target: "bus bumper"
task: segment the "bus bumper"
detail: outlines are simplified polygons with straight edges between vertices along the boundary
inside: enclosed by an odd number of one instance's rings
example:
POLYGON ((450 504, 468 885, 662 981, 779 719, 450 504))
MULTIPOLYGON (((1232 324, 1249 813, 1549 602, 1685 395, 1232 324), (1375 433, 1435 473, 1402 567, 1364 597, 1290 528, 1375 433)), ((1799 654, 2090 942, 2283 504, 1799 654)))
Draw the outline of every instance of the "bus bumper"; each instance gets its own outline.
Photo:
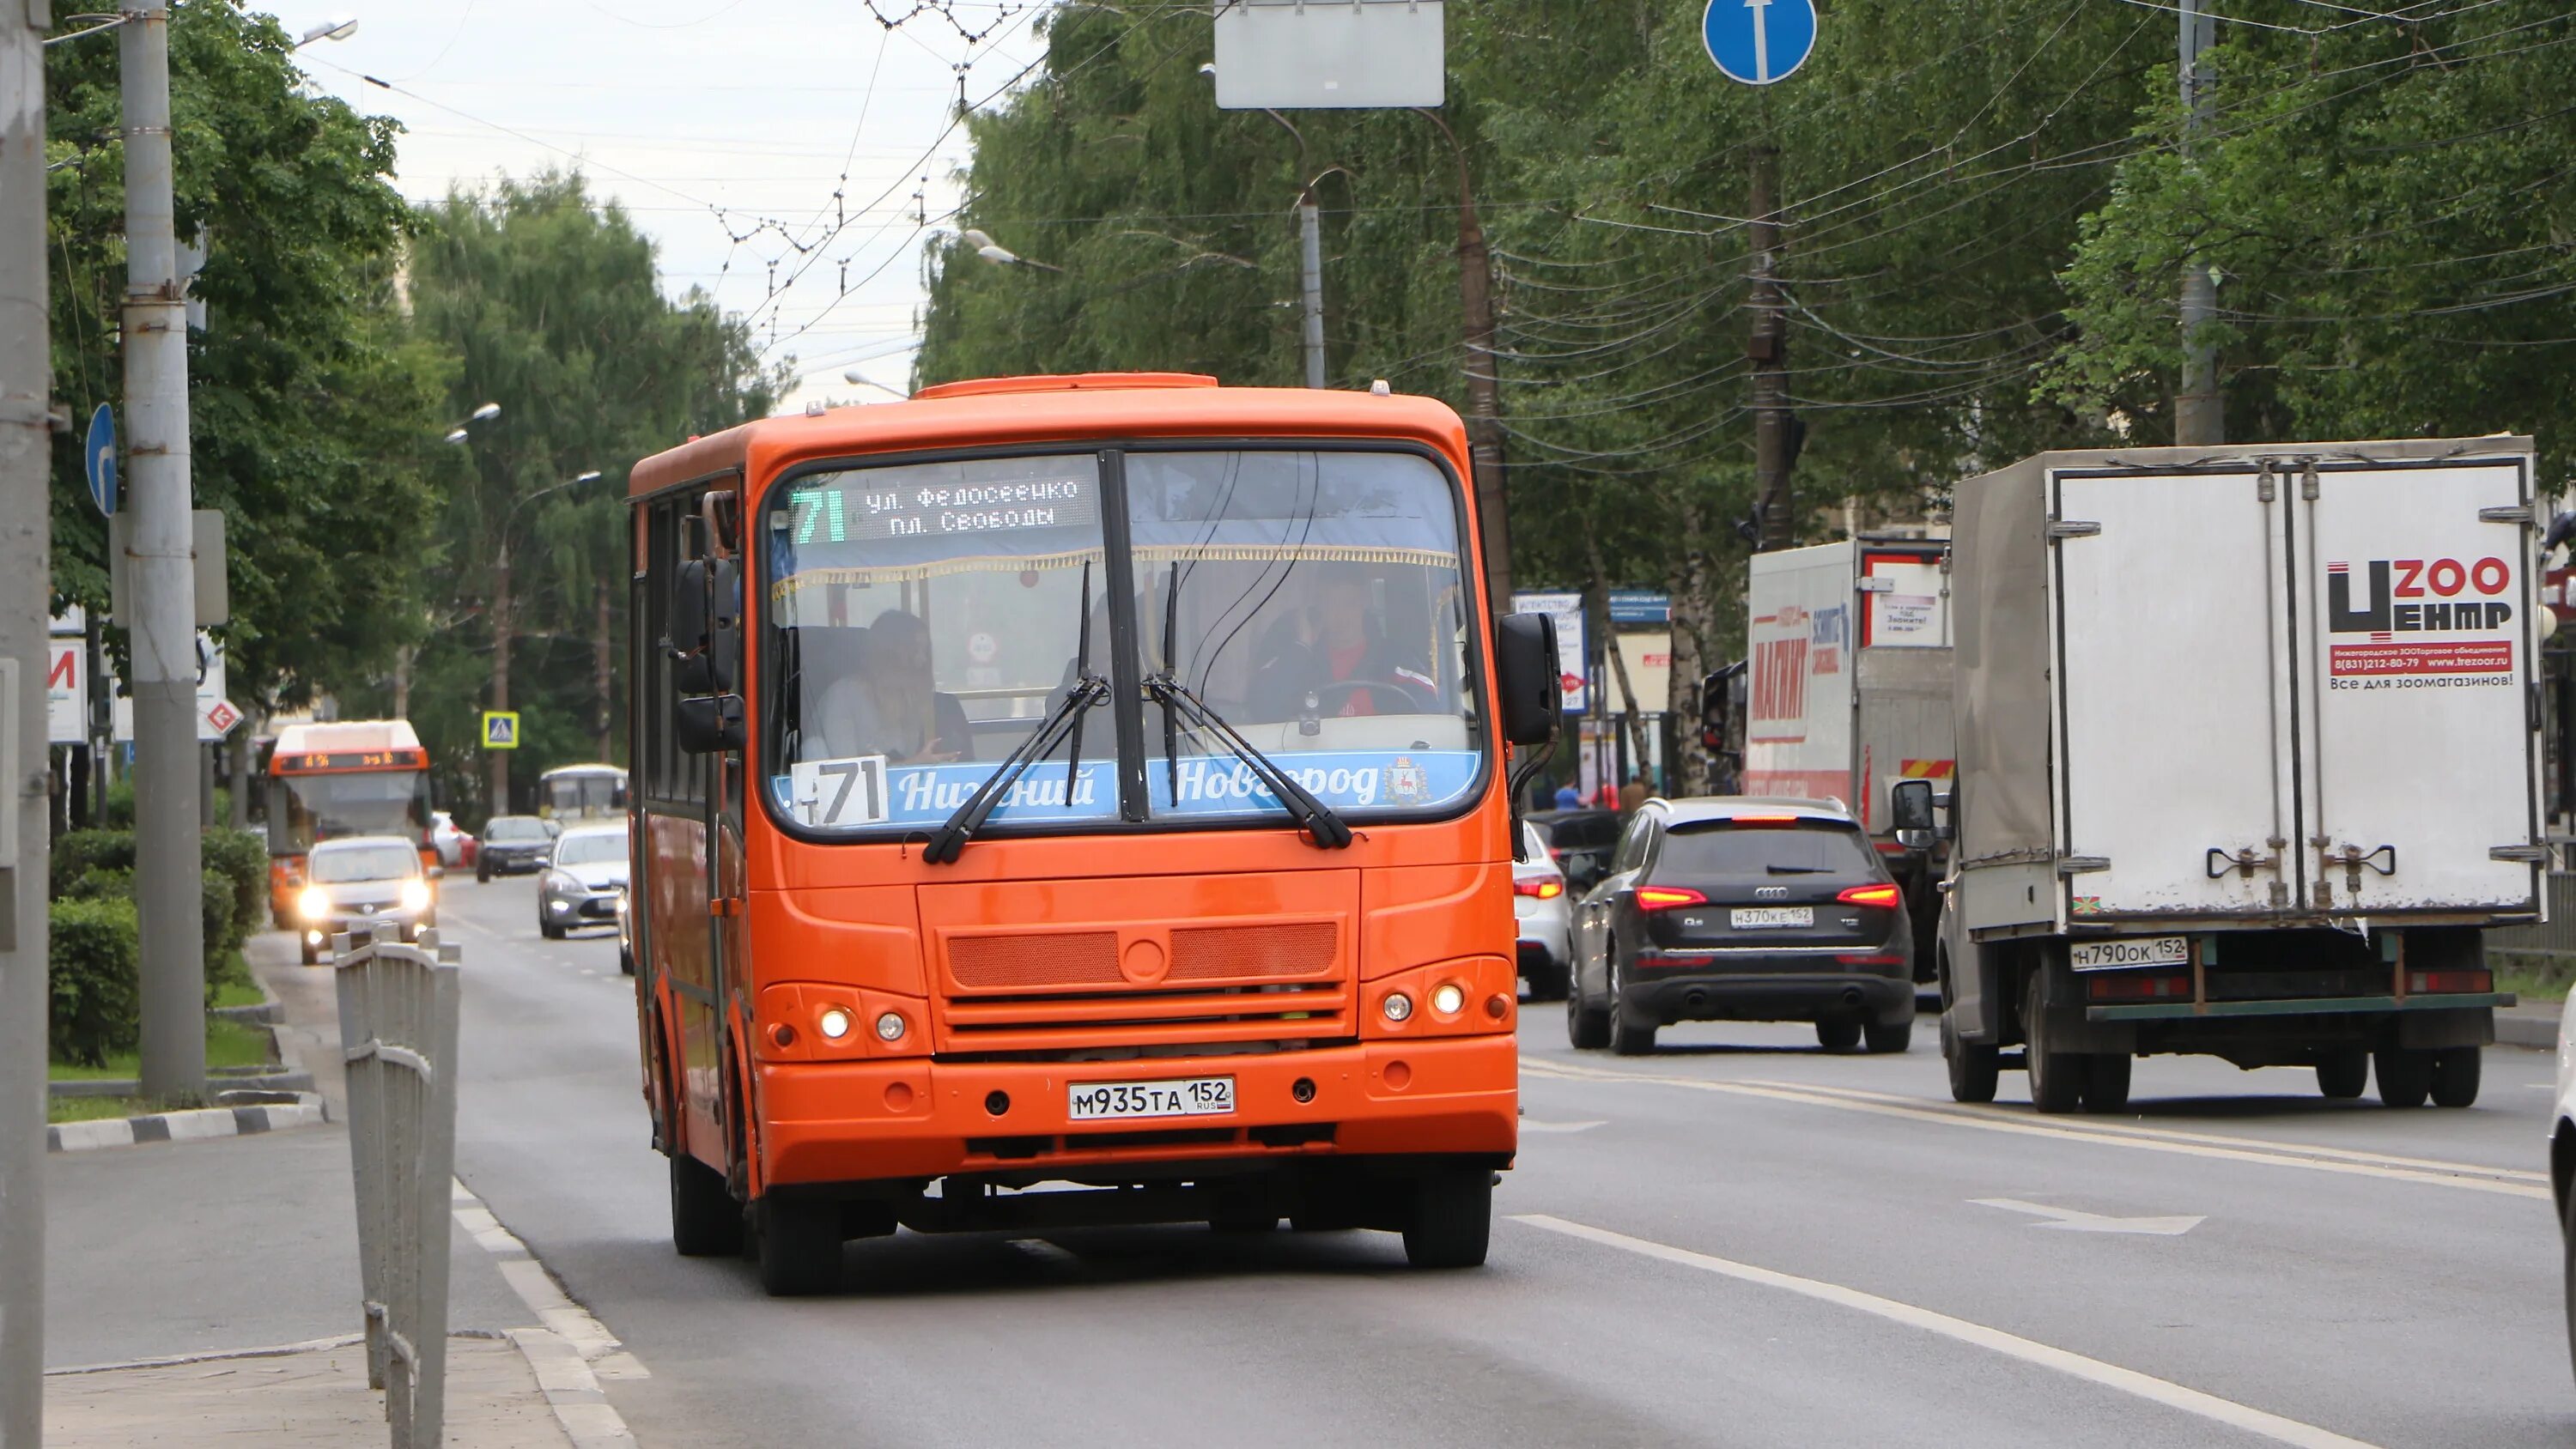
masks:
POLYGON ((1209 1171, 1274 1159, 1362 1156, 1473 1156, 1508 1165, 1517 1141, 1517 1039, 1511 1034, 1374 1043, 1265 1055, 1075 1063, 945 1063, 924 1059, 758 1065, 762 1174, 767 1185, 823 1184, 985 1173, 1081 1178, 1170 1177, 1183 1166, 1209 1171), (1233 1077, 1236 1110, 1226 1115, 1073 1122, 1068 1099, 1075 1086, 1212 1077, 1233 1077))

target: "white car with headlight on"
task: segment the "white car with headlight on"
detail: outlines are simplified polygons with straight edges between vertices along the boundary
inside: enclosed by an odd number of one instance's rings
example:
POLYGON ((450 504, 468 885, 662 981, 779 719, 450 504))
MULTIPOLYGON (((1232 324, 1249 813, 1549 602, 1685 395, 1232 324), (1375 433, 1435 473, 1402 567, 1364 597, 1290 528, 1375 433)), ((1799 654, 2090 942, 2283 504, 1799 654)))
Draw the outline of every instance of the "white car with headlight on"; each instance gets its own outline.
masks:
POLYGON ((371 836, 336 839, 315 844, 308 858, 306 885, 296 894, 295 907, 303 963, 316 964, 332 936, 359 930, 417 941, 420 932, 435 925, 436 875, 444 873, 425 868, 416 843, 397 837, 371 836))
POLYGON ((573 928, 617 925, 619 904, 628 886, 629 872, 626 825, 617 823, 567 829, 556 841, 538 892, 537 912, 540 932, 546 939, 561 939, 573 928))

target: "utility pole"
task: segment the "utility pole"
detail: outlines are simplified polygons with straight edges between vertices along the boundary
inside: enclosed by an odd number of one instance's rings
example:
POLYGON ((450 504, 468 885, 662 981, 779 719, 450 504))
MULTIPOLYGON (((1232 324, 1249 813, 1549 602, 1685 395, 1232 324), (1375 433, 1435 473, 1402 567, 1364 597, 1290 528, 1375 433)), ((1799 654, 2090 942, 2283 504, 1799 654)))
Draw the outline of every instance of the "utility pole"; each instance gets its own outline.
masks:
POLYGON ((1301 268, 1305 385, 1312 390, 1326 387, 1326 369, 1322 286, 1320 214, 1312 181, 1301 193, 1298 209, 1301 232, 1301 268))
POLYGON ((1509 550, 1507 475, 1503 446, 1490 255, 1475 203, 1467 154, 1452 129, 1436 110, 1418 107, 1418 112, 1438 126, 1454 152, 1459 170, 1459 256, 1466 381, 1470 405, 1469 438, 1490 612, 1497 618, 1511 611, 1512 587, 1509 550))
POLYGON ((0 780, 0 789, 17 792, 16 869, 0 873, 7 883, 0 922, 0 1449, 37 1449, 42 1434, 45 1211, 43 1197, 48 1002, 46 886, 49 821, 44 798, 30 787, 45 756, 50 587, 49 497, 51 396, 46 255, 45 115, 41 38, 52 23, 45 0, 0 0, 0 656, 15 661, 18 685, 15 717, 5 723, 19 738, 20 778, 0 780))
POLYGON ((1776 147, 1764 141, 1752 147, 1749 218, 1752 271, 1749 304, 1752 324, 1746 352, 1752 367, 1751 390, 1755 429, 1755 476, 1760 550, 1786 548, 1792 540, 1791 466, 1787 382, 1785 302, 1777 281, 1779 230, 1776 202, 1778 153, 1776 147))
MULTIPOLYGON (((511 592, 512 584, 508 521, 515 518, 515 505, 505 522, 495 561, 489 615, 494 645, 491 710, 496 713, 510 710, 510 668, 513 621, 511 592)), ((510 751, 486 749, 488 814, 495 816, 509 813, 510 751)))
POLYGON ((135 597, 122 602, 131 639, 136 799, 136 894, 140 922, 141 1094, 159 1100, 200 1097, 205 1088, 199 753, 195 702, 199 663, 196 635, 185 302, 174 232, 167 0, 136 0, 119 31, 124 131, 128 288, 121 318, 132 522, 127 577, 135 597))
MULTIPOLYGON (((2216 282, 2207 263, 2195 254, 2184 262, 2180 303, 2180 323, 2184 353, 2180 384, 2175 401, 2175 443, 2186 446, 2215 446, 2225 442, 2224 403, 2218 373, 2215 340, 2208 333, 2217 311, 2216 282)), ((2203 0, 2179 0, 2181 98, 2185 114, 2184 155, 2188 163, 2214 116, 2214 75, 2206 54, 2216 43, 2215 17, 2203 10, 2203 0)))

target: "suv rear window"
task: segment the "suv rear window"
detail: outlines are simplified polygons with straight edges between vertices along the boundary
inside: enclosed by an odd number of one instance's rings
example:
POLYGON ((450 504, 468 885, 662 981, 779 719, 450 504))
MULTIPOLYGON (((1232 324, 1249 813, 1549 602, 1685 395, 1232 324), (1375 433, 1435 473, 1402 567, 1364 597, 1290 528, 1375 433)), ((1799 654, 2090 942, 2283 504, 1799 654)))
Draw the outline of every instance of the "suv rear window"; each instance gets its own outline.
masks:
POLYGON ((1794 826, 1742 826, 1711 820, 1673 827, 1664 837, 1653 872, 1658 880, 1808 874, 1876 877, 1881 869, 1873 851, 1855 826, 1827 821, 1802 822, 1794 826))

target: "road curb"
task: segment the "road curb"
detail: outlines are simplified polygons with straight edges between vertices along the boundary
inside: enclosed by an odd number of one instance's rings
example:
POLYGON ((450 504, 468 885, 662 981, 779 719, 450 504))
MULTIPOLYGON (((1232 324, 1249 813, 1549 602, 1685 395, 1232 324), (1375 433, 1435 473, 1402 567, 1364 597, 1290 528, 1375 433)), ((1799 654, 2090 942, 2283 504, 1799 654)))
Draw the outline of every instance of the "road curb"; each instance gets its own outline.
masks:
POLYGON ((2553 1051, 2557 1046, 2559 1022, 2555 1017, 2506 1012, 2497 1012, 2495 1019, 2495 1040, 2498 1045, 2553 1051))
POLYGON ((294 1103, 266 1103, 184 1110, 93 1121, 51 1124, 47 1128, 47 1153, 85 1151, 158 1142, 200 1140, 256 1134, 322 1124, 327 1119, 319 1096, 302 1092, 294 1103))

